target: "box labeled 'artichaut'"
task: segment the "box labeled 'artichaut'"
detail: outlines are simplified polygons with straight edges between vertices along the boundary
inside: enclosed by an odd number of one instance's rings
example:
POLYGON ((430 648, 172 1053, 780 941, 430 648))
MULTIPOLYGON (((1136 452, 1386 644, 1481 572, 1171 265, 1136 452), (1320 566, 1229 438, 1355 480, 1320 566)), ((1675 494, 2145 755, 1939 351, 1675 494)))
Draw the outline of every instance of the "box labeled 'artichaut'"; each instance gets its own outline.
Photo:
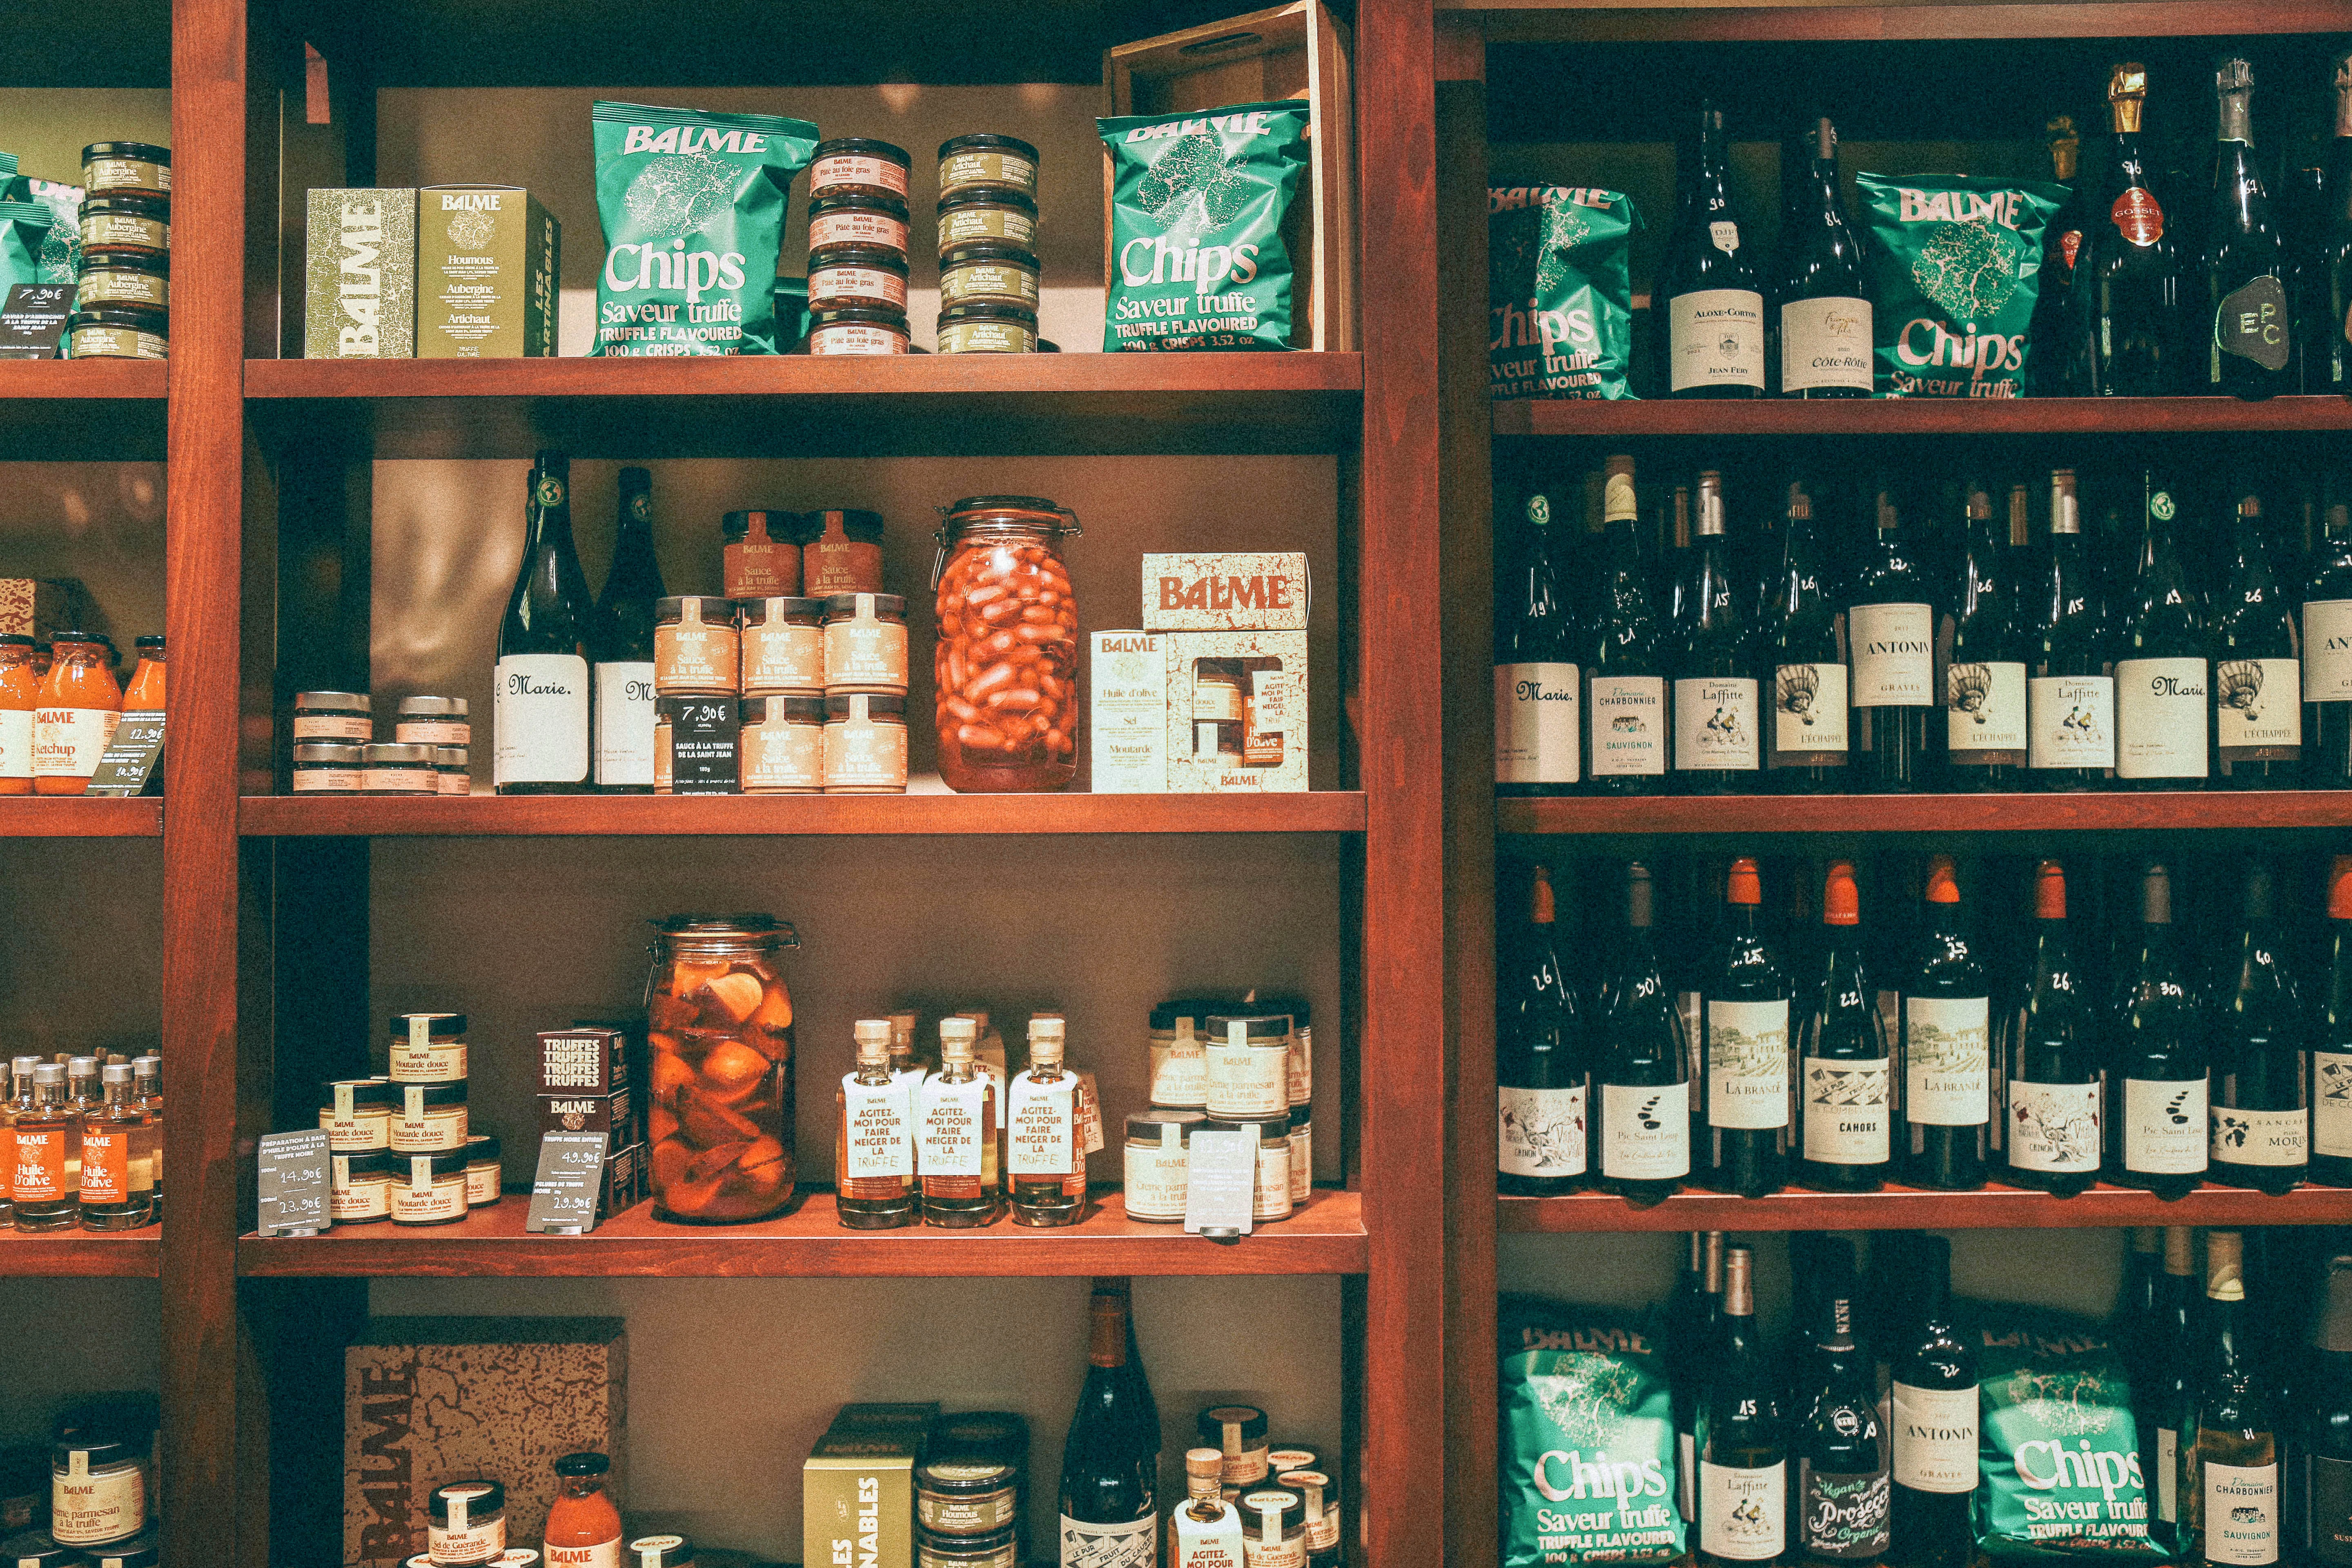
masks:
POLYGON ((418 287, 416 358, 551 356, 556 353, 557 290, 560 275, 560 226, 536 198, 521 188, 493 185, 446 185, 424 188, 419 194, 416 225, 418 287))

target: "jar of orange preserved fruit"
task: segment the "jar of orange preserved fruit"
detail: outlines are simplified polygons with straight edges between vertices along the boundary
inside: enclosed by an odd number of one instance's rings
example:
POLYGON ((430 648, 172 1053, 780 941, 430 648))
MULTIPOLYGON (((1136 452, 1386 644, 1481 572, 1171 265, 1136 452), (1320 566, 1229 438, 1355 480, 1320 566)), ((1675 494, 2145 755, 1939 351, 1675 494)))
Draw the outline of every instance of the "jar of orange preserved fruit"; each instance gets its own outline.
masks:
POLYGON ((938 631, 935 662, 939 766, 947 786, 962 794, 1055 791, 1066 787, 1075 776, 1080 700, 1077 684, 1077 607, 1059 542, 1080 531, 1074 513, 1041 497, 971 497, 945 509, 935 581, 938 631))
POLYGON ((766 914, 682 914, 656 921, 646 999, 649 1024, 651 1172, 657 1215, 688 1222, 741 1222, 761 1218, 785 1208, 794 1193, 793 1005, 779 970, 778 953, 800 944, 791 925, 766 914))

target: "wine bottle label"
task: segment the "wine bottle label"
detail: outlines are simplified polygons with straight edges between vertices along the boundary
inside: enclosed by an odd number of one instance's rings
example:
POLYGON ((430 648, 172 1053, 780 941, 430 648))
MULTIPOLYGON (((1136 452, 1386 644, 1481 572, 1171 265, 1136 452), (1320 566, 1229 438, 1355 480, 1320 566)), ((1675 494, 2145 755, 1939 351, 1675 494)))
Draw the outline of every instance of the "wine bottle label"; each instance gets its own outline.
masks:
POLYGON ((2179 1434, 2177 1428, 2159 1426, 2157 1431, 2158 1519, 2168 1525, 2179 1521, 2178 1495, 2179 1434))
POLYGON ((1542 662, 1495 666, 1496 736, 1496 782, 1501 784, 1573 784, 1581 779, 1580 671, 1576 664, 1542 662))
POLYGON ((2263 1110, 2215 1106, 2210 1110, 2210 1157, 2216 1163, 2262 1166, 2293 1166, 2307 1163, 2307 1113, 2304 1110, 2263 1110))
POLYGON ((2231 758, 2231 752, 2297 752, 2302 739, 2300 661, 2293 658, 2247 658, 2217 660, 2212 672, 2217 751, 2226 760, 2266 760, 2259 758, 2231 758))
POLYGON ((1958 1390, 1931 1390, 1906 1385, 1898 1380, 1892 1384, 1892 1476, 1895 1484, 1919 1490, 1947 1494, 1972 1492, 1978 1481, 1979 1390, 1975 1385, 1958 1390))
POLYGON ((495 679, 495 783, 500 785, 515 783, 585 783, 589 773, 590 672, 585 659, 573 654, 503 655, 497 660, 495 679))
POLYGON ((2208 770, 2205 704, 2209 663, 2200 657, 2123 660, 2116 666, 2118 740, 2116 770, 2121 778, 2205 778, 2208 770))
POLYGON ((2100 1084, 2042 1084, 2012 1079, 2008 1085, 2007 1147, 2010 1165, 2020 1170, 2075 1173, 2096 1171, 2103 1144, 2100 1131, 2100 1084))
POLYGON ((1802 1155, 1816 1163, 1851 1165, 1885 1163, 1891 1157, 1888 1094, 1891 1065, 1886 1061, 1811 1058, 1805 1058, 1803 1068, 1805 1100, 1802 1155))
POLYGON ((2303 700, 2307 702, 2352 702, 2352 600, 2309 601, 2304 605, 2303 700))
POLYGON ((1775 676, 1772 747, 1777 753, 1844 753, 1848 749, 1848 669, 1840 662, 1777 665, 1775 676))
POLYGON ((1953 752, 2024 752, 2028 749, 2027 668, 2021 663, 1952 663, 1947 670, 1948 747, 1953 752))
POLYGON ((982 1140, 987 1110, 993 1090, 988 1082, 976 1079, 969 1082, 951 1083, 936 1074, 927 1079, 923 1089, 919 1171, 925 1175, 979 1177, 983 1173, 982 1140))
POLYGON ((2105 770, 2115 767, 2115 679, 2105 676, 2035 677, 2027 683, 2030 715, 2029 767, 2036 769, 2078 768, 2105 770))
POLYGON ((1696 1438, 1695 1432, 1685 1430, 1676 1433, 1677 1475, 1676 1503, 1683 1519, 1688 1521, 1696 1519, 1696 1479, 1697 1472, 1696 1438))
POLYGON ((2279 1535, 2277 1517, 2278 1466, 2230 1467, 2203 1459, 2200 1464, 2204 1530, 2203 1555, 2207 1562, 2257 1568, 2278 1561, 2279 1535))
POLYGON ((1051 1083, 1039 1083, 1025 1070, 1014 1077, 1010 1087, 1006 1142, 1007 1173, 1029 1175, 1067 1176, 1084 1165, 1079 1156, 1075 1100, 1076 1077, 1065 1070, 1051 1083))
POLYGON ((1596 776, 1662 775, 1667 772, 1666 725, 1666 682, 1662 676, 1594 676, 1590 683, 1591 773, 1596 776))
POLYGON ((28 778, 34 775, 33 756, 34 714, 29 709, 0 710, 0 778, 14 779, 28 778))
POLYGON ((2219 353, 2247 359, 2273 373, 2286 368, 2290 352, 2288 307, 2284 288, 2276 276, 2265 275, 2252 279, 2225 296, 2217 309, 2214 323, 2214 342, 2219 353))
POLYGON ((2334 1565, 2352 1564, 2352 1461, 2307 1454, 2305 1480, 2309 1511, 2308 1527, 2309 1545, 2313 1557, 2319 1563, 2334 1565))
POLYGON ((1603 1177, 1645 1181, 1676 1180, 1688 1175, 1690 1162, 1689 1131, 1689 1085, 1685 1084, 1635 1086, 1607 1084, 1601 1088, 1602 1131, 1601 1160, 1603 1177))
POLYGON ((863 1084, 853 1072, 843 1079, 845 1156, 845 1178, 910 1176, 915 1173, 913 1120, 908 1086, 902 1082, 863 1084))
POLYGON ((1816 1469, 1810 1461, 1800 1460, 1800 1518, 1801 1543, 1808 1557, 1876 1562, 1889 1545, 1890 1477, 1885 1471, 1832 1472, 1816 1469))
POLYGON ((1780 308, 1783 388, 1790 392, 1821 388, 1844 388, 1867 393, 1873 388, 1873 313, 1868 300, 1832 297, 1786 301, 1780 308))
POLYGON ((1786 1515, 1786 1462, 1752 1469, 1723 1466, 1701 1459, 1698 1492, 1700 1552, 1733 1560, 1758 1561, 1778 1558, 1784 1551, 1786 1515))
POLYGON ((655 665, 650 662, 604 662, 594 666, 595 713, 595 783, 604 786, 651 785, 654 781, 654 737, 656 723, 655 665))
POLYGON ((1763 387, 1765 364, 1762 297, 1758 292, 1745 289, 1706 289, 1673 297, 1669 302, 1671 383, 1675 393, 1695 387, 1724 385, 1763 387))
POLYGON ((1158 1516, 1156 1511, 1139 1520, 1109 1523, 1077 1521, 1064 1513, 1059 1518, 1060 1563, 1066 1568, 1154 1568, 1157 1560, 1158 1516))
POLYGON ((1708 227, 1710 241, 1714 247, 1727 254, 1735 254, 1740 246, 1740 237, 1737 223, 1729 220, 1717 220, 1709 223, 1708 227))
POLYGON ((2312 1053, 2314 1085, 2312 1110, 2312 1148, 2315 1155, 2352 1159, 2352 1054, 2324 1050, 2312 1053))
POLYGON ((1540 1178, 1581 1175, 1587 1167, 1586 1088, 1582 1085, 1567 1089, 1528 1089, 1505 1086, 1498 1089, 1498 1171, 1507 1175, 1540 1178))
POLYGON ((1970 1126, 1989 1122, 1989 998, 1938 998, 1910 996, 1904 1000, 1905 1115, 1908 1122, 1943 1126, 1970 1126))
POLYGON ((1753 770, 1759 767, 1757 680, 1741 678, 1676 679, 1675 685, 1675 771, 1753 770))
POLYGON ((2109 217, 2117 231, 2128 243, 2143 247, 2156 244, 2165 231, 2164 214, 2155 197, 2146 188, 2132 186, 2121 194, 2111 206, 2109 217))
POLYGON ((1852 605, 1849 612, 1853 706, 1933 706, 1934 614, 1926 604, 1881 604, 1852 605))
POLYGON ((2208 1163, 2205 1131, 2208 1121, 2208 1083, 2204 1078, 2184 1080, 2126 1079, 2122 1158, 2126 1171, 2149 1174, 2186 1174, 2204 1172, 2208 1163))
POLYGON ((1752 1130, 1786 1127, 1790 1113, 1788 1069, 1789 1003, 1710 1000, 1705 1004, 1707 1122, 1711 1127, 1752 1130))

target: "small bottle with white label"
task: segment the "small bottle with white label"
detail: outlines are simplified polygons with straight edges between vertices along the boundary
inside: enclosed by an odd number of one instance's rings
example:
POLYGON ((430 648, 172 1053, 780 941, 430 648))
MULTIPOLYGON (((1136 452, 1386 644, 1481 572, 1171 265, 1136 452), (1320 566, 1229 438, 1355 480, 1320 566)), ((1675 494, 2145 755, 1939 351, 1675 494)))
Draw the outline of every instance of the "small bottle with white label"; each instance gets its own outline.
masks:
POLYGON ((866 1019, 854 1024, 856 1067, 844 1078, 837 1096, 836 1214, 842 1226, 864 1229, 897 1228, 916 1224, 920 1218, 915 1175, 914 1095, 909 1082, 892 1070, 891 1059, 895 1033, 891 1019, 866 1019))
POLYGON ((1078 1224, 1087 1209, 1087 1174, 1083 1140, 1076 1107, 1076 1077, 1064 1068, 1066 1020, 1055 1016, 1033 1016, 1029 1027, 1030 1066, 1010 1084, 1007 1137, 1007 1174, 1013 1223, 1026 1226, 1056 1227, 1078 1224))
POLYGON ((925 1224, 946 1227, 971 1227, 988 1225, 998 1217, 999 1171, 995 1099, 990 1084, 977 1074, 974 1064, 975 1024, 971 1017, 961 1015, 940 1021, 941 1068, 924 1080, 918 1160, 925 1224))
POLYGON ((553 1462, 560 1489, 550 1508, 543 1540, 544 1568, 622 1568, 623 1520, 604 1482, 612 1463, 607 1456, 593 1451, 564 1455, 553 1462))
POLYGON ((1189 1500, 1171 1513, 1170 1568, 1241 1568, 1245 1560, 1242 1522, 1236 1508, 1223 1497, 1222 1473, 1224 1456, 1215 1447, 1188 1449, 1184 1458, 1189 1500))
POLYGON ((2211 1231, 2206 1237, 2208 1285, 2201 1331, 2207 1345, 2205 1371, 2196 1386, 2194 1447, 2185 1457, 2191 1481, 2183 1500, 2189 1510, 2188 1542, 2197 1560, 2214 1568, 2263 1568, 2280 1560, 2280 1447, 2270 1401, 2268 1371, 2256 1362, 2257 1333, 2245 1302, 2242 1234, 2234 1231, 2211 1231))

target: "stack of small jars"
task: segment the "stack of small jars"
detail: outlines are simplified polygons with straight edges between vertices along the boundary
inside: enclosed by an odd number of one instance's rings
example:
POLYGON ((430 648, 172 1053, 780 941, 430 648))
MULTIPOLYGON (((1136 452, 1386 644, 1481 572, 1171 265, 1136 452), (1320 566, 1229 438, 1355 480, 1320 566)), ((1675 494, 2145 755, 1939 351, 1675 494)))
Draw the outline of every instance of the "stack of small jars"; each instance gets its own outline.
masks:
POLYGON ((331 1176, 330 1219, 340 1225, 389 1220, 401 1224, 438 1225, 462 1220, 470 1210, 500 1201, 503 1152, 498 1139, 472 1131, 467 1107, 467 1017, 462 1014, 409 1013, 391 1018, 388 1072, 382 1076, 324 1082, 318 1125, 329 1133, 331 1176))
POLYGON ((46 1488, 35 1491, 38 1475, 7 1475, 0 1504, 19 1521, 28 1521, 36 1527, 0 1542, 0 1563, 54 1568, 156 1568, 160 1557, 153 1457, 159 1417, 154 1398, 144 1394, 99 1395, 61 1412, 52 1427, 46 1488))
POLYGON ((364 692, 319 690, 296 693, 292 719, 291 792, 299 795, 468 795, 471 786, 468 762, 470 726, 467 699, 415 695, 399 700, 393 742, 375 741, 372 697, 364 692))
POLYGON ((1309 1568, 1336 1568, 1340 1561, 1340 1522, 1338 1489, 1314 1447, 1299 1443, 1273 1444, 1266 1411, 1254 1405, 1216 1405, 1199 1412, 1195 1430, 1200 1446, 1185 1453, 1191 1518, 1176 1521, 1176 1533, 1184 1534, 1186 1522, 1216 1524, 1213 1511, 1219 1507, 1234 1509, 1249 1561, 1303 1563, 1309 1568))
POLYGON ((940 148, 940 196, 937 217, 941 295, 936 342, 939 353, 1036 352, 1039 346, 1038 320, 1040 266, 1036 254, 1038 158, 1036 148, 1014 137, 973 133, 950 139, 940 148))
POLYGON ((809 353, 813 355, 903 354, 911 351, 907 318, 909 155, 893 144, 871 138, 839 138, 818 144, 811 168, 809 247, 809 353))
POLYGON ((1178 999, 1160 1004, 1150 1015, 1149 1079, 1151 1109, 1129 1116, 1123 1175, 1127 1215, 1132 1219, 1175 1223, 1186 1218, 1191 1139, 1197 1132, 1257 1130, 1258 1150, 1254 1223, 1285 1219, 1313 1197, 1311 1008, 1303 999, 1255 997, 1249 1000, 1178 999))
POLYGON ((90 144, 83 151, 83 195, 79 210, 80 255, 73 314, 68 321, 68 354, 74 358, 168 358, 171 192, 171 150, 130 141, 90 144))

